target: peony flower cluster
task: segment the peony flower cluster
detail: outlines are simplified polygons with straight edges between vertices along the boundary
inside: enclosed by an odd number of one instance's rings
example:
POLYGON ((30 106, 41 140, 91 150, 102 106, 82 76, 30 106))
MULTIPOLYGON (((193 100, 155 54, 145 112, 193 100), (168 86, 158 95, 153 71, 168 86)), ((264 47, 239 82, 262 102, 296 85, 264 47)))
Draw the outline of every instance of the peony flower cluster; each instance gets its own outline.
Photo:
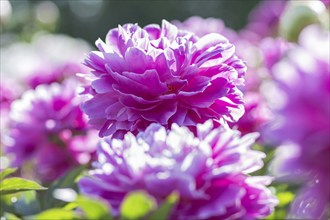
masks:
POLYGON ((309 26, 301 33, 299 45, 289 51, 285 58, 273 67, 276 84, 279 89, 276 93, 282 96, 273 96, 274 99, 282 101, 277 104, 275 111, 278 117, 274 126, 273 137, 284 145, 279 148, 277 157, 273 165, 276 173, 280 177, 285 177, 292 181, 297 181, 302 183, 306 183, 300 194, 292 205, 292 212, 289 217, 296 218, 321 219, 325 218, 330 196, 329 182, 330 165, 329 167, 330 155, 330 78, 329 63, 330 58, 328 50, 321 50, 329 47, 329 32, 323 30, 318 26, 309 26))
POLYGON ((134 134, 144 130, 150 123, 158 123, 169 129, 172 123, 190 127, 193 131, 197 123, 202 123, 209 119, 232 121, 238 120, 244 112, 241 91, 236 87, 243 85, 246 68, 243 62, 235 56, 235 48, 226 38, 219 34, 209 34, 200 38, 192 33, 180 30, 175 26, 164 20, 161 27, 154 24, 142 28, 135 24, 129 24, 110 30, 106 37, 106 41, 97 40, 96 45, 99 50, 90 53, 85 61, 86 65, 92 69, 92 82, 88 93, 93 97, 82 105, 83 111, 90 117, 90 123, 100 130, 99 135, 102 137, 111 135, 116 138, 122 138, 128 131, 134 134))
POLYGON ((90 171, 90 175, 80 179, 79 186, 82 193, 105 199, 111 205, 113 212, 117 214, 121 203, 127 193, 136 190, 144 190, 151 195, 160 203, 175 190, 180 196, 178 203, 171 212, 171 219, 259 219, 265 217, 271 213, 277 202, 270 190, 265 187, 272 181, 269 177, 249 176, 248 174, 260 169, 263 165, 262 158, 266 156, 260 152, 251 150, 250 147, 254 142, 258 134, 252 133, 240 138, 240 132, 222 126, 212 130, 213 124, 211 120, 197 126, 197 137, 187 128, 173 124, 171 131, 158 124, 151 124, 144 132, 140 133, 136 137, 130 133, 126 134, 123 140, 119 139, 106 139, 101 142, 98 149, 98 160, 93 164, 94 170, 90 171))
MULTIPOLYGON (((76 218, 106 217, 117 219, 136 214, 126 210, 128 196, 135 192, 142 192, 152 199, 152 208, 142 219, 156 214, 171 220, 246 220, 269 219, 327 219, 330 215, 330 59, 329 30, 322 28, 329 24, 329 0, 320 0, 311 2, 263 0, 251 12, 243 29, 235 31, 227 27, 221 19, 194 16, 182 21, 162 21, 161 25, 153 24, 142 27, 137 24, 129 23, 109 30, 104 40, 99 39, 95 42, 97 50, 92 51, 86 42, 61 35, 39 33, 31 36, 31 43, 4 41, 1 45, 1 73, 6 73, 5 80, 0 82, 1 145, 0 159, 3 176, 12 170, 4 170, 9 166, 18 168, 18 172, 11 174, 38 180, 42 185, 50 185, 61 176, 81 175, 77 181, 81 195, 76 195, 75 189, 55 190, 53 197, 77 206, 68 211, 65 205, 59 213, 59 218, 66 214, 76 218), (104 201, 112 212, 100 206, 100 212, 90 213, 85 207, 94 202, 85 195, 104 201), (177 195, 175 203, 168 206, 166 215, 161 211, 173 195, 177 195), (273 178, 266 175, 270 170, 275 177, 277 182, 269 188, 273 178), (82 173, 68 171, 83 164, 82 173), (71 195, 61 195, 65 191, 71 195)), ((10 203, 4 213, 25 218, 26 213, 20 213, 22 202, 28 194, 21 193, 5 202, 16 202, 14 209, 10 203)), ((56 204, 43 204, 45 199, 39 200, 41 193, 36 198, 36 202, 41 204, 27 218, 37 218, 53 212, 56 204)), ((43 15, 36 13, 35 20, 41 22, 43 15)), ((48 2, 44 9, 57 6, 48 2)))
POLYGON ((6 140, 5 147, 5 153, 13 154, 14 158, 12 166, 20 166, 29 161, 35 163, 37 175, 39 175, 42 180, 47 181, 53 180, 66 171, 76 165, 88 163, 95 151, 97 139, 92 130, 88 130, 87 122, 85 117, 79 107, 80 102, 76 95, 77 82, 70 80, 62 84, 54 83, 50 85, 40 85, 34 90, 26 91, 21 98, 13 102, 11 107, 9 123, 9 136, 6 140))

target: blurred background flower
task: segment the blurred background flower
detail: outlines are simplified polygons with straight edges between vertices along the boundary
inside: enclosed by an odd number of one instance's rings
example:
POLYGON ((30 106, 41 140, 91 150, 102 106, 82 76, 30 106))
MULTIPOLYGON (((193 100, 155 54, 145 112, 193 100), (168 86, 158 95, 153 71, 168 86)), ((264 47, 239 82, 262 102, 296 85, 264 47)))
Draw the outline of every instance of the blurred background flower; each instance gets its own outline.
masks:
POLYGON ((48 182, 55 179, 70 169, 80 164, 86 164, 91 160, 96 148, 97 138, 95 131, 88 129, 86 117, 82 112, 79 107, 80 102, 76 92, 77 82, 69 80, 62 84, 54 83, 50 85, 40 85, 34 90, 25 91, 20 99, 15 100, 12 104, 8 124, 8 137, 4 140, 5 151, 9 156, 13 157, 12 164, 13 167, 27 167, 28 162, 32 163, 32 169, 34 174, 43 181, 48 182))
POLYGON ((330 60, 330 55, 328 50, 319 50, 320 47, 330 48, 329 41, 330 33, 316 25, 305 27, 299 37, 299 45, 294 46, 273 68, 274 82, 278 92, 273 93, 271 98, 281 100, 283 102, 273 108, 275 115, 270 137, 274 139, 279 143, 284 143, 279 148, 273 164, 273 168, 276 175, 281 178, 303 183, 304 187, 293 204, 290 217, 297 218, 305 218, 316 219, 325 218, 330 196, 329 182, 330 165, 329 167, 330 155, 330 60), (310 40, 314 42, 312 46, 310 40))

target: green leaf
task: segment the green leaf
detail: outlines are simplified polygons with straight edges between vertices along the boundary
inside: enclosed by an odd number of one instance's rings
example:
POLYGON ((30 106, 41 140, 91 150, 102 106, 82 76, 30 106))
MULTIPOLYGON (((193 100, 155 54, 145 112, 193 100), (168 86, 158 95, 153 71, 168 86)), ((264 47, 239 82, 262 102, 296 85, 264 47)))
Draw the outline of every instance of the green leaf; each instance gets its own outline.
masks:
POLYGON ((5 219, 8 220, 20 220, 20 218, 19 218, 15 215, 14 214, 5 212, 4 215, 5 219))
POLYGON ((275 211, 270 215, 265 219, 267 220, 279 220, 286 219, 286 211, 283 209, 275 209, 275 211))
POLYGON ((4 195, 0 197, 0 216, 3 216, 4 214, 4 212, 15 213, 16 210, 15 209, 13 205, 13 202, 11 201, 15 201, 16 197, 17 196, 12 196, 16 194, 10 194, 8 195, 4 195))
POLYGON ((290 203, 294 198, 295 197, 293 193, 288 191, 284 192, 281 192, 276 195, 279 200, 278 208, 279 207, 284 207, 290 203))
POLYGON ((300 32, 306 27, 311 24, 321 24, 320 12, 323 11, 319 9, 317 13, 313 8, 314 6, 307 1, 306 0, 306 4, 301 4, 301 2, 292 1, 286 6, 287 8, 281 16, 279 27, 279 35, 284 38, 288 40, 288 41, 297 42, 300 32))
POLYGON ((110 216, 109 208, 106 204, 91 198, 86 197, 82 196, 79 196, 76 201, 76 202, 81 209, 82 209, 85 214, 86 219, 100 220, 107 219, 112 219, 111 214, 110 216))
POLYGON ((148 219, 153 220, 163 220, 168 219, 170 212, 173 207, 177 202, 179 198, 179 195, 176 193, 172 193, 160 207, 154 212, 151 215, 148 219))
POLYGON ((68 210, 73 210, 77 208, 78 206, 79 205, 75 202, 71 202, 67 204, 63 207, 63 209, 68 210))
POLYGON ((51 184, 44 197, 43 201, 44 207, 42 208, 46 209, 64 206, 65 202, 57 200, 53 197, 53 194, 56 189, 65 188, 75 188, 76 186, 75 180, 77 179, 77 178, 82 172, 86 167, 85 164, 84 166, 80 166, 70 171, 51 184))
POLYGON ((13 173, 18 169, 16 168, 6 168, 8 169, 4 169, 4 170, 0 172, 0 180, 2 180, 7 176, 13 173))
POLYGON ((3 195, 20 192, 20 191, 35 190, 44 190, 48 189, 44 187, 39 185, 39 184, 30 180, 23 179, 23 178, 14 177, 12 178, 8 178, 3 180, 0 184, 0 191, 1 195, 3 195))
POLYGON ((76 215, 74 211, 67 210, 58 208, 53 208, 55 209, 50 209, 38 214, 33 216, 29 216, 24 219, 42 220, 70 220, 79 219, 79 216, 76 215))
POLYGON ((38 200, 37 201, 36 191, 26 191, 21 193, 20 193, 17 195, 16 193, 16 197, 17 201, 12 204, 13 205, 15 209, 15 213, 20 215, 21 216, 26 216, 36 214, 40 212, 40 204, 38 200))
POLYGON ((121 206, 121 214, 123 219, 139 219, 145 216, 153 210, 156 206, 154 199, 145 193, 140 191, 136 191, 136 192, 131 193, 126 196, 121 206))

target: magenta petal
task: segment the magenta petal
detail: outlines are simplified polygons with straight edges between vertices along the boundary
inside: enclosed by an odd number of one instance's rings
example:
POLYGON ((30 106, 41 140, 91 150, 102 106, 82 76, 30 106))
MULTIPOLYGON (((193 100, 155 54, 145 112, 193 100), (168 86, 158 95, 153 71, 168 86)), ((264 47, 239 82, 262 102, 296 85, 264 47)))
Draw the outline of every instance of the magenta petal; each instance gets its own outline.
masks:
POLYGON ((166 92, 168 89, 166 84, 160 81, 158 73, 154 70, 148 70, 143 73, 139 74, 132 72, 124 72, 123 75, 137 83, 139 83, 143 85, 148 87, 149 91, 145 93, 147 94, 155 96, 160 95, 166 92))
POLYGON ((149 35, 149 39, 152 40, 158 39, 160 36, 160 26, 156 24, 152 24, 145 26, 144 29, 145 30, 147 31, 149 35))
POLYGON ((170 117, 175 114, 177 107, 177 103, 171 101, 169 102, 164 102, 161 104, 152 109, 148 112, 141 112, 141 116, 145 119, 146 119, 152 122, 158 122, 161 124, 167 124, 170 117))
POLYGON ((99 52, 91 52, 88 56, 87 60, 86 58, 84 64, 89 67, 95 70, 95 71, 102 72, 106 72, 106 70, 104 62, 104 57, 103 53, 99 52))
POLYGON ((108 73, 109 72, 120 72, 127 71, 128 67, 127 68, 126 63, 124 59, 115 53, 104 53, 104 57, 105 67, 108 73))
POLYGON ((106 116, 107 119, 112 120, 117 120, 121 121, 128 118, 124 116, 124 114, 126 110, 126 106, 119 102, 114 102, 113 104, 108 106, 105 110, 106 116), (125 118, 122 118, 123 117, 125 118))
POLYGON ((158 74, 161 81, 164 82, 171 79, 174 76, 171 73, 170 68, 171 62, 169 62, 164 53, 160 53, 156 58, 155 62, 156 62, 155 70, 156 70, 158 74))
POLYGON ((147 109, 152 108, 152 107, 157 105, 161 103, 161 101, 159 100, 148 100, 138 96, 136 96, 132 94, 127 94, 122 92, 117 89, 119 87, 117 86, 113 86, 114 90, 120 95, 119 100, 122 103, 127 106, 131 108, 138 109, 142 109, 140 110, 147 109))
POLYGON ((125 58, 128 68, 129 68, 128 71, 138 73, 142 73, 146 71, 146 70, 150 68, 149 66, 152 62, 152 57, 151 57, 145 53, 142 49, 133 47, 129 47, 131 48, 128 48, 125 54, 125 58))
POLYGON ((196 51, 193 56, 195 57, 195 58, 199 56, 207 50, 212 47, 222 45, 226 45, 228 42, 228 40, 223 36, 219 34, 213 33, 204 36, 197 41, 195 45, 196 51))
POLYGON ((190 93, 195 92, 200 93, 204 92, 206 87, 208 86, 210 82, 210 78, 208 77, 198 76, 200 77, 195 77, 188 81, 188 84, 183 87, 182 90, 182 91, 184 91, 179 94, 187 93, 187 96, 190 93))
POLYGON ((162 37, 166 37, 169 41, 172 41, 177 37, 178 31, 177 27, 176 27, 168 22, 169 21, 163 20, 162 19, 162 24, 161 35, 162 37))
POLYGON ((121 74, 115 73, 116 72, 110 74, 116 81, 116 89, 120 90, 121 92, 126 93, 135 94, 136 96, 140 96, 146 98, 163 94, 167 89, 166 85, 165 84, 160 82, 157 74, 154 70, 150 70, 141 74, 126 72, 125 72, 121 74))
POLYGON ((192 106, 204 108, 202 107, 208 107, 218 98, 220 98, 224 96, 228 92, 228 88, 227 88, 223 85, 227 84, 227 80, 223 78, 218 78, 214 80, 213 80, 209 86, 207 87, 203 93, 200 93, 193 96, 185 97, 184 100, 187 104, 191 104, 192 106))
POLYGON ((112 85, 114 82, 114 81, 111 77, 107 76, 103 76, 103 77, 94 81, 93 81, 91 85, 93 89, 95 89, 96 92, 101 94, 104 93, 113 92, 112 85))
POLYGON ((96 118, 103 118, 107 115, 105 115, 105 110, 107 107, 107 106, 111 105, 116 102, 116 98, 115 98, 107 93, 105 94, 98 94, 91 99, 82 104, 82 108, 86 114, 90 115, 90 117, 91 119, 96 118))

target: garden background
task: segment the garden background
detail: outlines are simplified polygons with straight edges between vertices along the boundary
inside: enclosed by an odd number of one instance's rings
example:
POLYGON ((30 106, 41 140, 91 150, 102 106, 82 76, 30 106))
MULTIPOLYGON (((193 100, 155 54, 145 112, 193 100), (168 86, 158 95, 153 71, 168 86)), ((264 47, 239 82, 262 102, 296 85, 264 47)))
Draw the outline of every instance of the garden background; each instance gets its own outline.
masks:
MULTIPOLYGON (((258 97, 246 96, 243 101, 252 100, 252 105, 245 105, 246 117, 242 117, 238 124, 228 124, 243 133, 260 132, 261 136, 251 147, 265 154, 263 167, 250 172, 246 176, 274 176, 272 169, 282 163, 296 148, 287 146, 288 152, 279 147, 283 140, 300 144, 305 141, 326 148, 320 150, 322 157, 314 157, 313 150, 304 152, 301 160, 319 161, 309 167, 320 172, 322 176, 306 176, 311 180, 301 181, 300 176, 292 172, 292 178, 285 179, 274 177, 268 191, 276 196, 275 201, 265 195, 265 204, 272 208, 276 205, 273 212, 266 217, 263 212, 258 219, 327 219, 329 215, 329 204, 330 188, 329 184, 330 150, 329 122, 330 102, 328 85, 317 90, 309 80, 303 81, 303 87, 285 90, 293 104, 283 111, 270 108, 277 101, 279 96, 271 96, 279 91, 273 89, 271 83, 281 83, 282 77, 277 78, 273 67, 278 63, 295 62, 288 51, 298 51, 301 59, 306 58, 305 53, 318 63, 317 67, 308 61, 293 65, 297 72, 304 72, 296 66, 302 65, 307 71, 326 73, 321 76, 316 76, 315 84, 321 88, 322 82, 329 82, 329 0, 304 0, 300 1, 270 0, 184 0, 180 1, 144 0, 1 0, 0 24, 1 36, 0 40, 1 92, 1 150, 0 165, 1 219, 115 219, 119 216, 123 219, 168 219, 173 209, 180 201, 178 194, 173 193, 161 202, 140 190, 129 192, 119 210, 111 209, 105 198, 101 198, 89 195, 88 187, 76 185, 91 168, 91 163, 97 161, 95 150, 98 139, 96 131, 90 130, 80 109, 83 99, 79 100, 78 91, 69 91, 69 87, 79 87, 82 94, 87 94, 88 83, 81 76, 90 71, 82 63, 92 68, 98 68, 85 61, 100 62, 95 58, 87 58, 90 51, 100 50, 104 46, 94 42, 99 38, 104 40, 109 30, 128 23, 136 23, 141 27, 151 24, 161 24, 164 19, 184 29, 206 31, 209 24, 212 31, 218 30, 236 46, 236 53, 246 64, 246 88, 237 87, 245 93, 256 92, 258 97), (64 117, 59 120, 63 127, 57 131, 57 121, 52 119, 42 121, 42 125, 53 132, 40 131, 38 120, 49 112, 48 117, 57 118, 56 101, 51 104, 53 109, 49 110, 35 100, 49 101, 48 95, 55 99, 59 97, 75 106, 74 116, 70 115, 70 120, 64 117), (290 122, 281 130, 273 130, 266 126, 279 117, 295 117, 290 128, 290 122), (309 113, 297 109, 310 107, 310 102, 300 105, 295 91, 303 93, 305 86, 308 93, 305 98, 313 100, 312 109, 309 113), (314 127, 319 139, 296 140, 298 135, 307 136, 314 127), (39 147, 51 143, 70 150, 64 153, 50 148, 39 147), (194 16, 196 24, 180 23, 194 16), (308 120, 318 120, 322 121, 320 129, 308 120), (81 73, 78 80, 66 80, 77 73, 81 73), (73 129, 65 123, 79 123, 73 129), (309 196, 314 193, 317 199, 306 200, 309 196), (215 18, 212 22, 201 18, 215 18), (314 47, 305 42, 313 42, 314 47), (54 86, 54 82, 64 87, 54 86), (291 212, 296 208, 298 213, 291 212)), ((93 115, 93 110, 87 108, 83 111, 89 116, 93 115)), ((100 149, 98 162, 103 154, 100 149)), ((90 95, 96 95, 89 90, 90 95)))

